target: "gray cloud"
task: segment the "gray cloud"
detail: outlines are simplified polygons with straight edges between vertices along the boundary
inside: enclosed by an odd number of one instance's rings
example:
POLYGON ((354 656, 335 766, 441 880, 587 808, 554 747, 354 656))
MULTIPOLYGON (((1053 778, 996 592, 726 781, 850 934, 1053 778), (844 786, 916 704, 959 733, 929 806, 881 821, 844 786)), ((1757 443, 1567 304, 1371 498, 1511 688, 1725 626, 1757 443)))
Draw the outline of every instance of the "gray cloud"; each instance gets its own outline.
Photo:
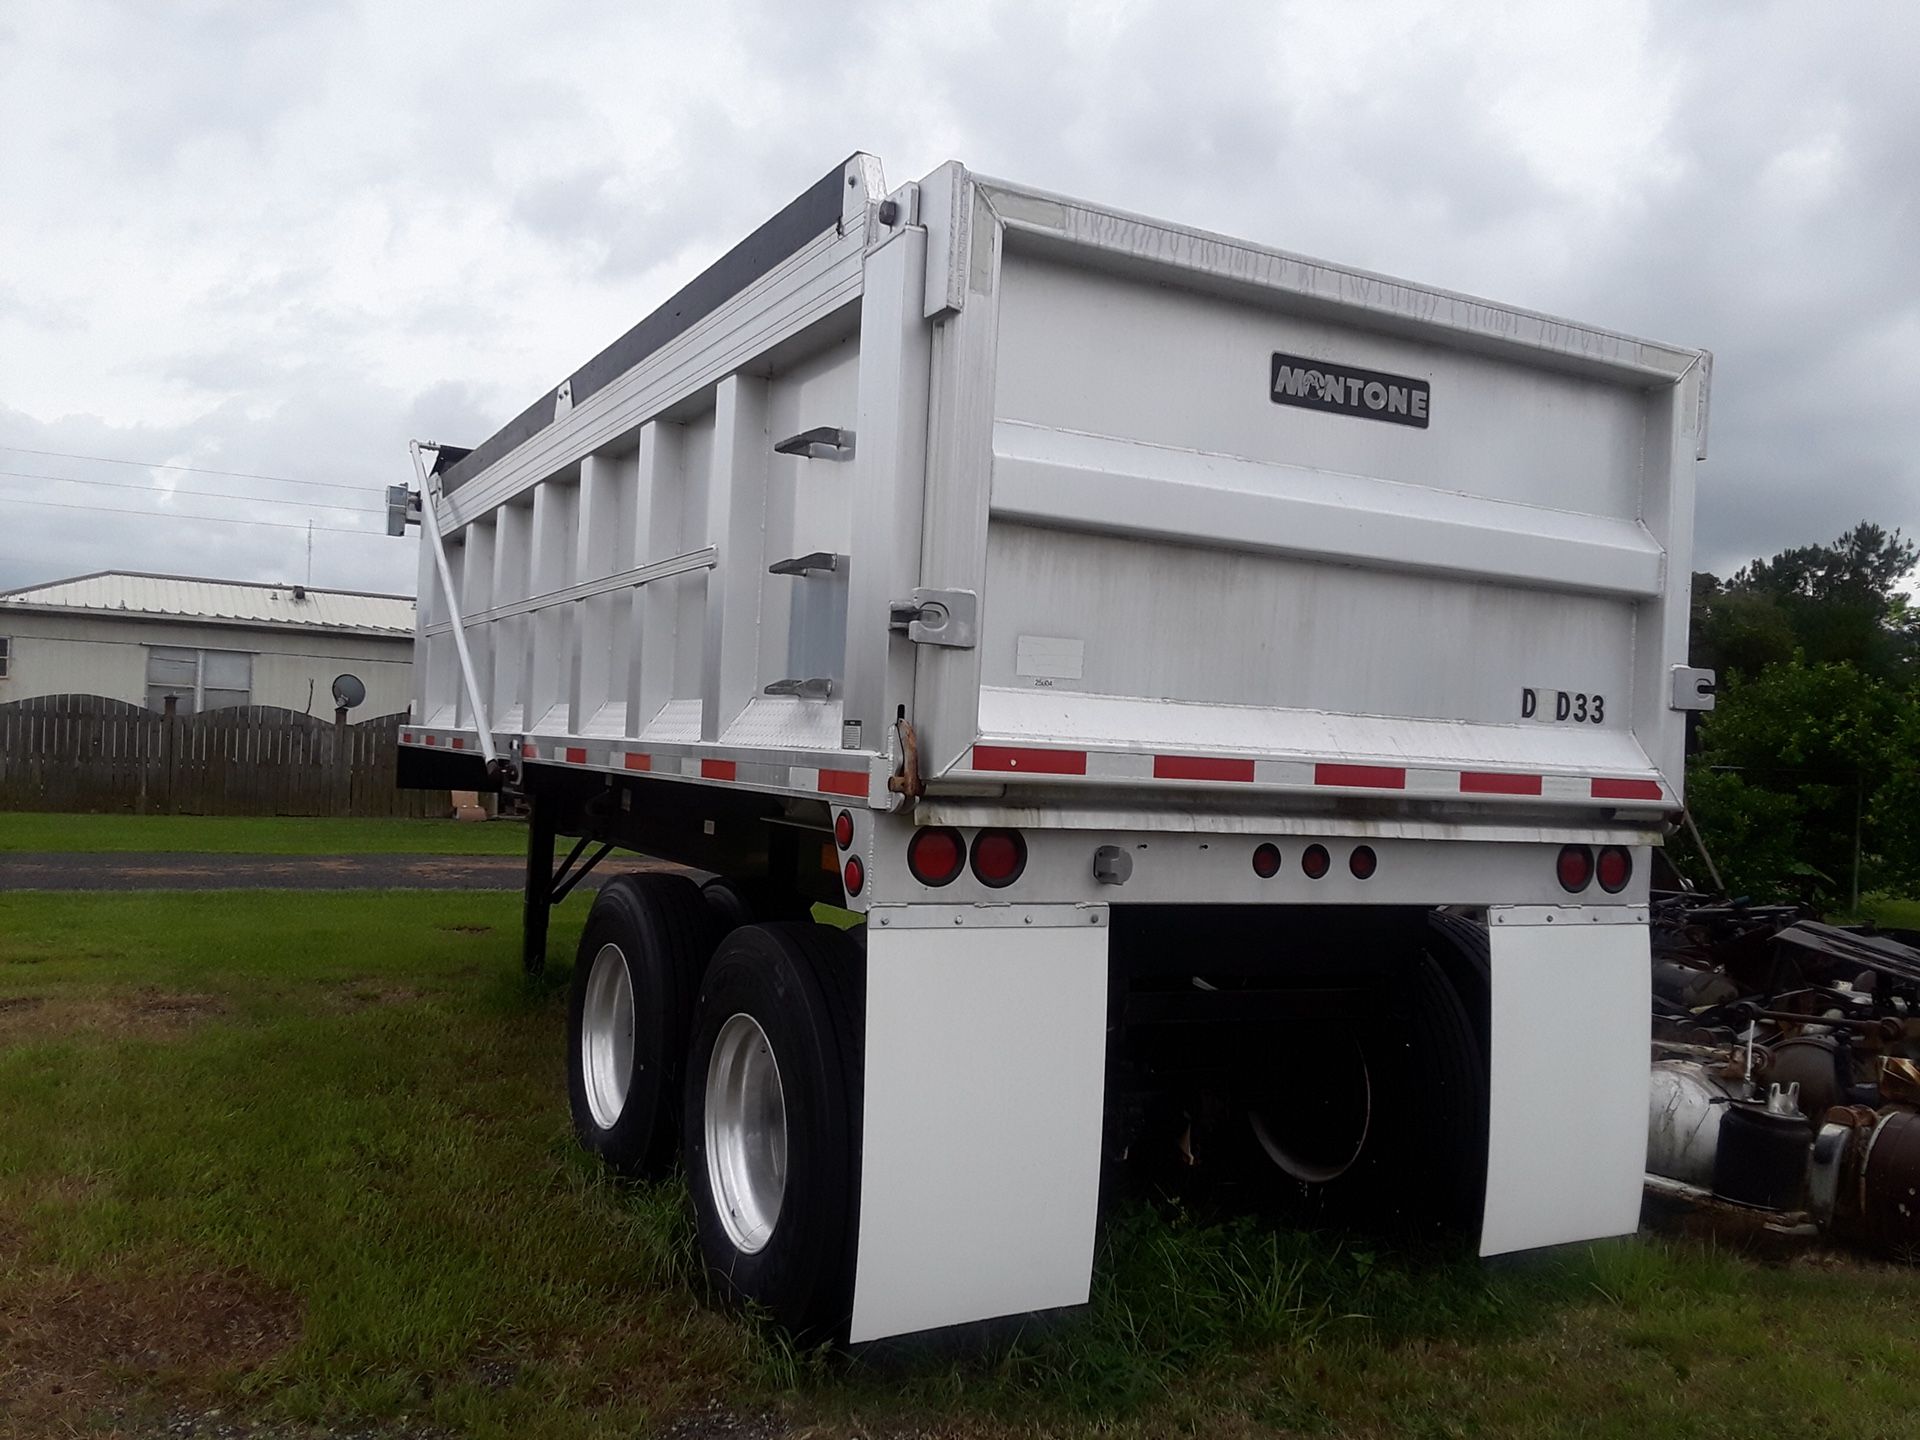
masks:
MULTIPOLYGON (((754 2, 708 7, 380 7, 363 0, 266 7, 201 1, 183 6, 40 7, 0 21, 0 249, 14 258, 0 294, 0 444, 212 465, 379 487, 406 477, 408 435, 474 442, 648 311, 724 248, 853 148, 881 153, 896 184, 954 156, 985 172, 1717 352, 1713 457, 1701 476, 1701 559, 1714 567, 1838 532, 1860 516, 1920 529, 1920 472, 1909 388, 1920 367, 1920 299, 1910 275, 1920 206, 1919 11, 1900 5, 1594 3, 1541 7, 1435 0, 1366 7, 1218 0, 956 7, 854 0, 831 11, 754 2)), ((0 479, 0 585, 117 565, 287 578, 305 564, 301 534, 7 505, 22 483, 0 479)), ((410 544, 324 535, 315 544, 316 582, 411 588, 410 544)), ((262 499, 241 513, 292 522, 308 514, 262 499)), ((136 472, 64 462, 67 473, 123 478, 136 472)), ((262 485, 263 496, 328 494, 262 485)))

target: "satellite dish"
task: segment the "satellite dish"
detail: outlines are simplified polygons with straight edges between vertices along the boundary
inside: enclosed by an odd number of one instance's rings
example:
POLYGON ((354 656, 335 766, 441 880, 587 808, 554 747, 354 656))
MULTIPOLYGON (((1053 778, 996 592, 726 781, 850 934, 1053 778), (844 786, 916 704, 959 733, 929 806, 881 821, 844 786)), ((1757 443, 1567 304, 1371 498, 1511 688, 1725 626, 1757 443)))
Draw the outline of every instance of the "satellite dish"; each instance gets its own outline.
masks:
POLYGON ((359 678, 349 672, 338 676, 332 681, 332 693, 336 706, 343 709, 351 709, 365 702, 366 696, 365 685, 359 678))

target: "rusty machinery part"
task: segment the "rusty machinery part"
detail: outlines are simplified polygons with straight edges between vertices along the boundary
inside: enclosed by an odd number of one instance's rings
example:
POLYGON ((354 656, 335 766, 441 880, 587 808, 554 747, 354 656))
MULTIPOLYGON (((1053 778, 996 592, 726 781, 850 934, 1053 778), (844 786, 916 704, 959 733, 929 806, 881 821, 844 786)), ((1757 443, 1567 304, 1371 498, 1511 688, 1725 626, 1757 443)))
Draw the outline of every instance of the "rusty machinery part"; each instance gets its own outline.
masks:
POLYGON ((888 779, 888 790, 915 802, 925 794, 925 785, 921 772, 917 736, 913 724, 902 715, 895 722, 902 749, 902 767, 900 772, 888 779))
POLYGON ((1840 1162, 1833 1217, 1834 1229, 1849 1238, 1907 1262, 1920 1260, 1920 1115, 1905 1109, 1890 1109, 1877 1113, 1872 1124, 1849 1126, 1847 1152, 1840 1162))
POLYGON ((1800 1112, 1809 1117, 1818 1117, 1851 1099, 1850 1056, 1846 1046, 1835 1036, 1801 1034, 1776 1042, 1769 1050, 1766 1067, 1755 1072, 1781 1088, 1797 1087, 1800 1112))

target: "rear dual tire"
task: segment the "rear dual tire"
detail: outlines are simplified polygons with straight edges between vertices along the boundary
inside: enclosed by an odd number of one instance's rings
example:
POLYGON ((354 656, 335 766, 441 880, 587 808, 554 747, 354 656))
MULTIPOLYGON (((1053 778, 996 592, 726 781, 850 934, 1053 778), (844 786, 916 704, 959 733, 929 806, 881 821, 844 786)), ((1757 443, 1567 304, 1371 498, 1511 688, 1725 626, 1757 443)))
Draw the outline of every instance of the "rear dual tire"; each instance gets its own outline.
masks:
POLYGON ((835 929, 808 923, 777 923, 737 928, 721 944, 702 980, 694 1006, 682 1125, 699 1248, 710 1279, 727 1298, 762 1310, 803 1339, 831 1338, 843 1332, 851 1300, 859 1182, 863 1047, 863 958, 858 947, 835 929))
POLYGON ((577 951, 569 1007, 569 1102, 574 1129, 581 1144, 617 1172, 633 1178, 656 1178, 670 1171, 678 1152, 685 1039, 699 976, 713 948, 717 926, 698 886, 678 875, 621 876, 600 889, 577 951))

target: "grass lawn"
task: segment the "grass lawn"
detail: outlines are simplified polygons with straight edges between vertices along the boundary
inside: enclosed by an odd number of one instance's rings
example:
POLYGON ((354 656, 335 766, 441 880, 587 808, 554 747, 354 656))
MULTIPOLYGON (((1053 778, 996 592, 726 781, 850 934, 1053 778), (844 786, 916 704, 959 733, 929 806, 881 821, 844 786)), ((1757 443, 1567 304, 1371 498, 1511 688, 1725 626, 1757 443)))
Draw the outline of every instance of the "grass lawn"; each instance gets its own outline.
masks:
MULTIPOLYGON (((432 1428, 434 1434, 562 1438, 646 1433, 715 1404, 748 1420, 765 1412, 812 1435, 1239 1435, 1705 1437, 1910 1435, 1920 1406, 1920 1276, 1832 1258, 1773 1269, 1682 1242, 1635 1241, 1490 1267, 1123 1207, 1107 1221, 1091 1311, 1078 1321, 980 1352, 890 1366, 794 1350, 699 1293, 682 1187, 612 1184, 574 1149, 564 1106, 564 973, 525 986, 516 975, 515 896, 504 894, 247 894, 0 895, 0 1436, 84 1432, 115 1411, 163 1418, 172 1406, 220 1407, 227 1419, 432 1428)), ((556 914, 555 954, 569 953, 584 900, 556 914)))
POLYGON ((1920 901, 1895 899, 1882 896, 1863 897, 1862 906, 1864 917, 1876 925, 1896 929, 1920 930, 1920 901))
POLYGON ((94 815, 15 813, 0 813, 0 852, 91 853, 95 852, 274 854, 524 854, 525 826, 512 820, 469 823, 446 820, 94 815))

